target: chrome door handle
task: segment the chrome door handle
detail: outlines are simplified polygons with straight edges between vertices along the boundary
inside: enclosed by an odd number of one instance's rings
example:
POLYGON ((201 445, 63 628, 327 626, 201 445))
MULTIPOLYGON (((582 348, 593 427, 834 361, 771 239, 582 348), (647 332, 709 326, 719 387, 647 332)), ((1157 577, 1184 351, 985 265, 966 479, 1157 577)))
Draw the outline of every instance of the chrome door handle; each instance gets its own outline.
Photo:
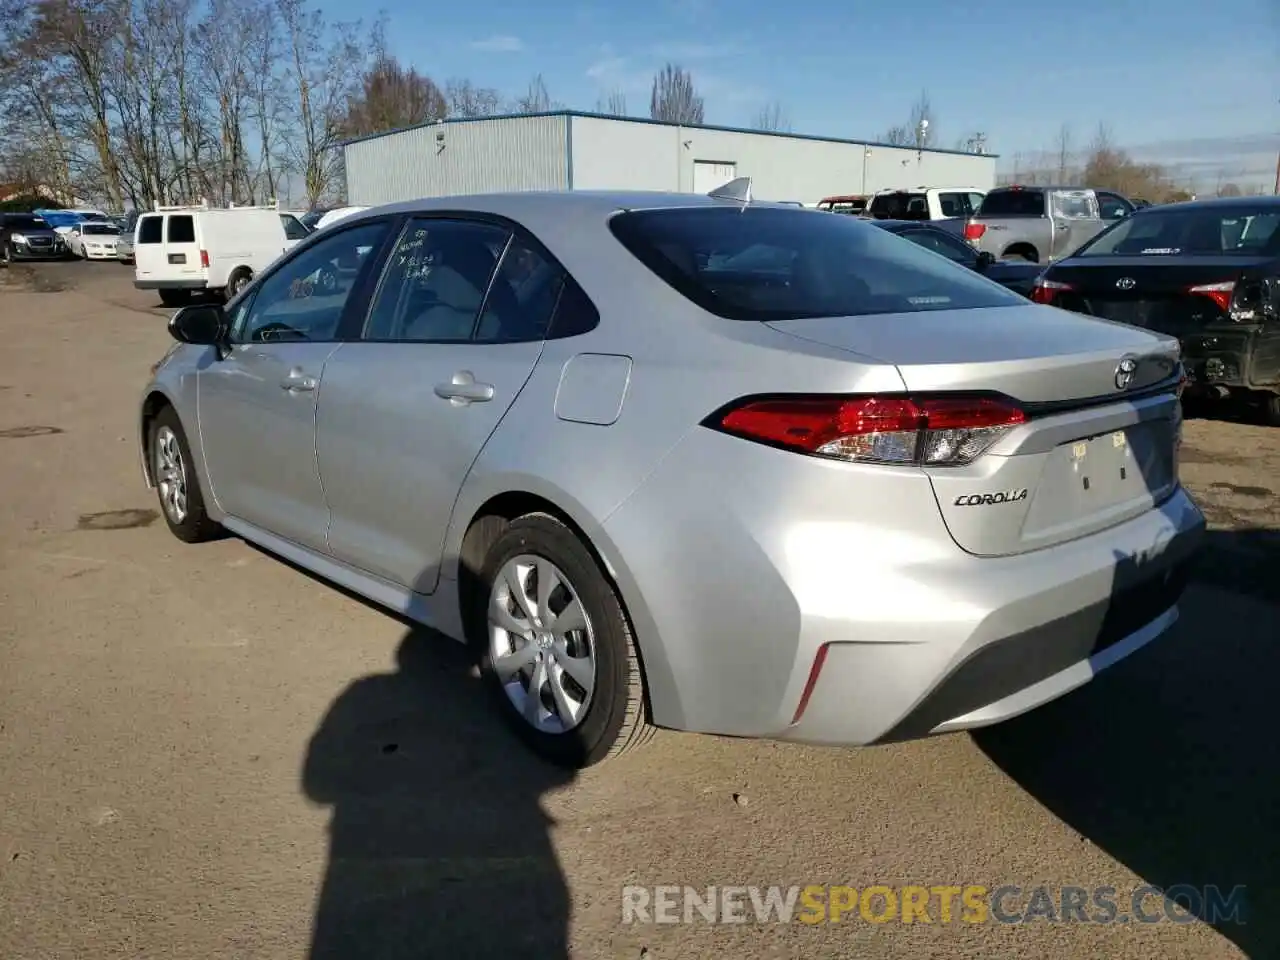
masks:
POLYGON ((319 382, 316 378, 304 375, 299 372, 294 372, 280 382, 281 389, 291 392, 308 392, 316 390, 319 382))
POLYGON ((438 384, 434 387, 435 394, 442 399, 446 399, 457 405, 462 405, 474 402, 482 402, 492 400, 495 392, 494 385, 476 382, 471 371, 460 371, 453 375, 450 382, 438 384))

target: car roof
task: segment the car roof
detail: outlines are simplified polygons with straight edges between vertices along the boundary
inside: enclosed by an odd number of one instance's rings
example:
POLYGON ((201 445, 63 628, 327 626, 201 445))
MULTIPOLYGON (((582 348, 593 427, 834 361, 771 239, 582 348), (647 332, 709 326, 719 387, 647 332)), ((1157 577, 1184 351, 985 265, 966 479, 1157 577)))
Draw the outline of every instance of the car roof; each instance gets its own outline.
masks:
MULTIPOLYGON (((596 214, 605 218, 612 212, 693 207, 741 207, 741 201, 723 199, 701 194, 647 191, 521 191, 516 192, 481 194, 416 199, 372 207, 352 215, 352 219, 379 215, 449 210, 502 213, 542 214, 567 211, 577 214, 596 214)), ((749 206, 783 209, 796 209, 785 204, 763 201, 751 201, 749 206)))
POLYGON ((1153 210, 1215 208, 1235 208, 1246 207, 1270 209, 1280 212, 1280 196, 1274 195, 1261 195, 1259 196, 1222 197, 1177 202, 1152 206, 1144 209, 1153 210))

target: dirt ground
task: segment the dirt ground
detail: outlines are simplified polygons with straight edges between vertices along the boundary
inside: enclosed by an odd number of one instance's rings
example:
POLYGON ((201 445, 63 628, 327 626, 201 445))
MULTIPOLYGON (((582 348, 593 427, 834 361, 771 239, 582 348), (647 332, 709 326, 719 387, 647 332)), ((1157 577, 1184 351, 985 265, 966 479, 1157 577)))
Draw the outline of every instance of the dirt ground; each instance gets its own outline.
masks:
POLYGON ((160 304, 131 288, 131 270, 112 264, 69 263, 0 270, 0 957, 6 960, 466 956, 609 958, 742 957, 1280 957, 1280 756, 1271 708, 1279 662, 1280 431, 1226 418, 1187 423, 1182 475, 1212 520, 1210 540, 1174 631, 1074 695, 984 733, 867 750, 825 749, 667 734, 639 753, 571 778, 533 762, 498 723, 459 652, 233 538, 189 548, 169 536, 140 477, 135 432, 137 393, 168 343, 160 304), (1115 887, 1122 907, 1142 884, 1247 887, 1245 922, 1065 923, 868 922, 853 915, 836 924, 622 924, 622 885, 881 884, 1115 887))

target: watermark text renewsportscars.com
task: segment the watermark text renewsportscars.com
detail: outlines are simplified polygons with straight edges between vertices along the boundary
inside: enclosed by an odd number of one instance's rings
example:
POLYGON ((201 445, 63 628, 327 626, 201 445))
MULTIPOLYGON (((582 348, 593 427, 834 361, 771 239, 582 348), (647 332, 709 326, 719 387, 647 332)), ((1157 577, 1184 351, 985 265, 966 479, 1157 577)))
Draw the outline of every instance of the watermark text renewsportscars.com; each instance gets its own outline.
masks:
POLYGON ((1214 924, 1246 923, 1246 888, 1180 884, 1164 888, 1144 884, 1130 889, 1107 886, 989 886, 969 885, 873 885, 860 888, 844 885, 767 886, 627 886, 622 889, 622 920, 624 924, 760 923, 801 923, 810 925, 841 922, 954 924, 1053 922, 1111 924, 1117 923, 1206 922, 1214 924))

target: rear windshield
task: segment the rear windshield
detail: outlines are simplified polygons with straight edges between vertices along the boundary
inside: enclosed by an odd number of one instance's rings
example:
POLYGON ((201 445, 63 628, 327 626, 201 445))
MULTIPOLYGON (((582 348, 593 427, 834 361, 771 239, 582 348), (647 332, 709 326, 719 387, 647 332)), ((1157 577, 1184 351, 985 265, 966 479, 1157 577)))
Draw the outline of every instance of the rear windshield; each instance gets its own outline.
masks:
POLYGON ((1100 235, 1075 255, 1087 257, 1118 256, 1280 256, 1280 209, 1272 206, 1268 208, 1229 208, 1171 209, 1149 208, 1137 212, 1100 235))
POLYGON ((882 194, 874 197, 868 208, 870 215, 878 219, 915 220, 929 220, 928 202, 926 193, 896 192, 889 194, 882 194))
POLYGON ((816 216, 806 211, 771 208, 744 209, 725 206, 624 212, 610 219, 611 230, 629 251, 667 283, 704 310, 729 319, 760 321, 967 309, 1025 304, 1026 300, 971 271, 878 227, 851 217, 816 216))
POLYGON ((978 215, 985 217, 1026 216, 1042 216, 1045 212, 1045 200, 1043 192, 1038 190, 1007 190, 988 193, 982 201, 978 215))
POLYGON ((136 243, 141 244, 158 244, 162 242, 162 216, 144 216, 140 218, 137 227, 136 243))

